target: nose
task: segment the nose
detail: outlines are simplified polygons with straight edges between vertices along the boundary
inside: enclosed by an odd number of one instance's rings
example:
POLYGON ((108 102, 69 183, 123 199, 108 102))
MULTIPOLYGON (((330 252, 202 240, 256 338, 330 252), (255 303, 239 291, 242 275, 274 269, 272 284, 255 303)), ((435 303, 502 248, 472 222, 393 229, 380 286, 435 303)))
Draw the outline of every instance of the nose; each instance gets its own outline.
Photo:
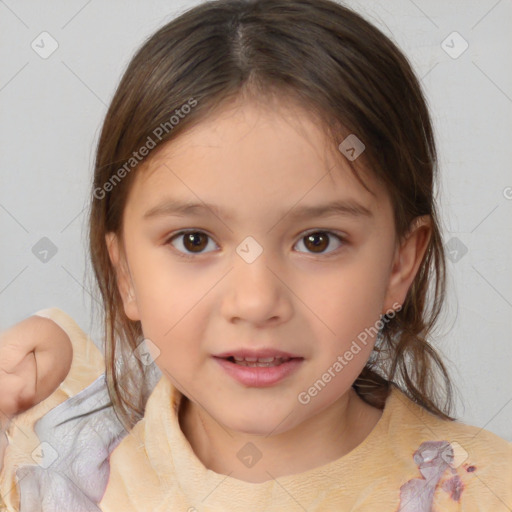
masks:
POLYGON ((291 291, 286 284, 284 277, 277 267, 269 261, 264 252, 254 261, 250 264, 236 254, 233 260, 233 266, 224 283, 222 305, 221 311, 223 315, 229 322, 234 323, 246 322, 258 326, 263 326, 270 323, 274 325, 287 321, 292 315, 291 291))

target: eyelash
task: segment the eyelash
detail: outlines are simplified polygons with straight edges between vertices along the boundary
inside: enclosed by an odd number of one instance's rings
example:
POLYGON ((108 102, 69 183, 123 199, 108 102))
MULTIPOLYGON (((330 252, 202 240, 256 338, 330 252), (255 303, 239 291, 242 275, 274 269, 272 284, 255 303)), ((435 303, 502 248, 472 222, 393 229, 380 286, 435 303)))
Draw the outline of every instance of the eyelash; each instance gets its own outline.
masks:
MULTIPOLYGON (((335 236, 342 245, 346 245, 346 237, 340 234, 327 230, 316 229, 305 232, 300 236, 298 241, 302 241, 307 236, 320 233, 335 236)), ((190 229, 188 230, 183 230, 173 234, 167 239, 164 245, 172 245, 172 241, 181 236, 192 233, 197 233, 206 235, 209 239, 213 240, 209 234, 199 229, 190 229)), ((192 259, 202 254, 206 254, 208 253, 185 253, 177 249, 176 250, 178 256, 188 259, 192 259)), ((310 253, 308 254, 327 257, 341 248, 340 247, 327 253, 310 253)))

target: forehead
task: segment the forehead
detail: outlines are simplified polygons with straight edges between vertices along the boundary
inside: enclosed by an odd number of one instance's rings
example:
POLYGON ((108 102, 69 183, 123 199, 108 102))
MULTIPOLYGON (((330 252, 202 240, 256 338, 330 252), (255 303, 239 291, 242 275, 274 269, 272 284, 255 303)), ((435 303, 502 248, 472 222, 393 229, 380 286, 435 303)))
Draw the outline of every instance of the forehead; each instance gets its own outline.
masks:
POLYGON ((360 166, 361 178, 371 191, 366 190, 354 174, 349 162, 337 149, 338 143, 329 137, 317 118, 293 103, 266 103, 245 100, 233 102, 197 124, 177 138, 166 143, 136 176, 131 197, 136 197, 141 209, 171 193, 189 201, 217 203, 237 207, 273 209, 277 204, 298 204, 306 200, 315 202, 351 198, 375 207, 383 194, 373 177, 360 166))

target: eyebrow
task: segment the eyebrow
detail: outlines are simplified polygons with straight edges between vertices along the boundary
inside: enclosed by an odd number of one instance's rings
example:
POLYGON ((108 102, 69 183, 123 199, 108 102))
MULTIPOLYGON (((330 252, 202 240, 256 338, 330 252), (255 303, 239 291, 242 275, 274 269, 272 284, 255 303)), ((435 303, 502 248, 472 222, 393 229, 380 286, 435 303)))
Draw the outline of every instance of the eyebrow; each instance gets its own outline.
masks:
MULTIPOLYGON (((304 218, 314 218, 341 215, 356 217, 372 217, 373 215, 371 211, 361 204, 353 200, 337 200, 331 202, 319 205, 304 205, 297 207, 293 207, 288 211, 284 211, 280 212, 281 218, 287 217, 291 220, 300 220, 304 218)), ((180 217, 205 215, 213 212, 217 217, 229 220, 233 220, 236 216, 233 211, 224 210, 214 204, 202 202, 200 203, 188 201, 183 201, 171 198, 167 198, 159 204, 147 211, 143 216, 144 219, 166 216, 173 216, 180 217)))

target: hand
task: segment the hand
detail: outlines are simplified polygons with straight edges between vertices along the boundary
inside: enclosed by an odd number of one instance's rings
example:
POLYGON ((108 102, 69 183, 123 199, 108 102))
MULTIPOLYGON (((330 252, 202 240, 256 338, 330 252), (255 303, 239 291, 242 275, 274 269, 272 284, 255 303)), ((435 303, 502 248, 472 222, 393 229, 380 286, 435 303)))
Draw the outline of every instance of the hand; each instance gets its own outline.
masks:
POLYGON ((28 408, 34 399, 37 374, 35 356, 34 352, 25 353, 26 351, 22 344, 18 344, 14 342, 9 342, 9 338, 3 337, 0 340, 0 388, 2 391, 0 394, 0 472, 3 466, 4 453, 8 443, 6 432, 9 426, 11 418, 20 411, 28 408))
POLYGON ((26 411, 52 394, 69 372, 72 359, 72 346, 68 336, 56 323, 51 320, 33 315, 0 334, 0 406, 0 426, 4 425, 16 415, 26 411))
POLYGON ((4 339, 0 338, 0 388, 2 392, 0 395, 0 414, 2 418, 0 422, 9 420, 15 415, 33 406, 36 393, 37 370, 34 350, 27 353, 25 345, 14 340, 4 339))
POLYGON ((0 333, 0 472, 2 469, 5 450, 8 444, 6 432, 13 417, 27 410, 43 400, 53 393, 69 372, 73 354, 71 342, 66 333, 52 320, 37 316, 33 316, 0 333))

